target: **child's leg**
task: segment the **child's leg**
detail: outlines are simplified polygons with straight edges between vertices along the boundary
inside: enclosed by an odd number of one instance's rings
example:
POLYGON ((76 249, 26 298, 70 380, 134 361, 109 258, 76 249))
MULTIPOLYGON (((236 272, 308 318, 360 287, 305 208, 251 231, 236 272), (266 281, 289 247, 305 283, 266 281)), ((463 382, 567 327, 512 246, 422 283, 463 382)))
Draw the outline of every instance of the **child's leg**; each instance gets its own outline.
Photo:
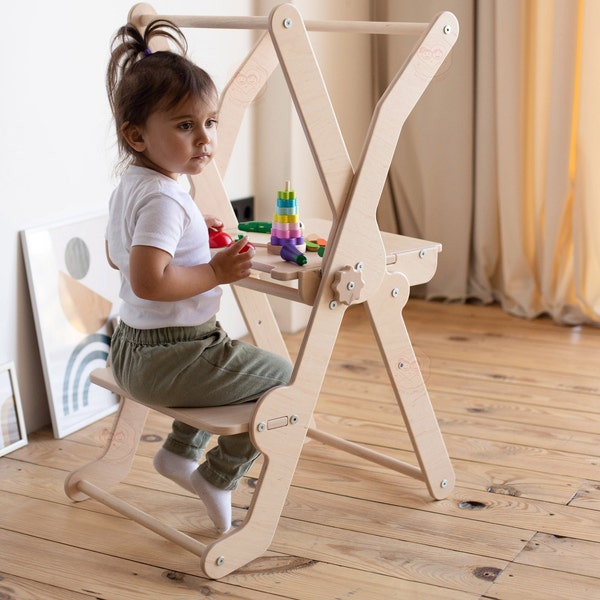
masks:
POLYGON ((219 532, 223 533, 229 529, 231 524, 231 491, 236 488, 240 479, 250 468, 260 454, 253 446, 247 433, 219 437, 218 445, 206 454, 206 459, 191 476, 191 484, 206 506, 208 513, 219 532))
MULTIPOLYGON (((225 338, 220 344, 215 344, 205 351, 195 367, 199 368, 202 362, 210 366, 210 374, 205 379, 212 381, 212 389, 222 403, 235 403, 256 400, 272 387, 288 384, 292 371, 292 365, 281 357, 251 345, 225 338)), ((249 469, 260 454, 252 444, 248 433, 219 437, 218 445, 207 453, 205 461, 191 477, 192 485, 205 504, 209 515, 220 532, 226 532, 231 524, 231 491, 236 488, 240 479, 249 469)))
MULTIPOLYGON (((243 342, 232 341, 214 319, 198 327, 178 327, 147 330, 137 330, 121 323, 113 335, 111 346, 112 369, 118 382, 136 398, 146 403, 162 406, 185 407, 219 406, 254 401, 271 388, 288 384, 292 373, 292 365, 282 357, 243 342)), ((195 473, 196 465, 208 441, 208 434, 180 423, 174 423, 173 431, 157 457, 155 464, 160 472, 201 497, 218 529, 222 531, 229 528, 231 519, 231 490, 235 488, 239 479, 250 467, 258 454, 252 445, 248 434, 220 437, 218 448, 208 453, 206 462, 195 473)))
POLYGON ((193 493, 197 493, 190 480, 191 475, 198 467, 198 463, 210 439, 211 435, 178 421, 174 421, 172 425, 172 431, 163 445, 154 458, 153 464, 157 472, 173 481, 185 489, 193 493))

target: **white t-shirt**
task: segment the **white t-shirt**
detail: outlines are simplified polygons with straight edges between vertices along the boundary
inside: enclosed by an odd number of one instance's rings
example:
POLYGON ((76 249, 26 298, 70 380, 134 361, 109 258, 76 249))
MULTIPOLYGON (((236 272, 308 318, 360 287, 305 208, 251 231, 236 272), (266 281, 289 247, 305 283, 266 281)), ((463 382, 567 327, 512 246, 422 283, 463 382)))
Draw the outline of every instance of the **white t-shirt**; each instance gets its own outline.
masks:
POLYGON ((131 247, 135 245, 153 246, 168 252, 173 257, 172 265, 191 266, 208 263, 211 259, 206 223, 199 209, 189 194, 174 180, 153 170, 137 166, 130 166, 111 196, 106 237, 112 262, 118 266, 121 276, 120 296, 122 300, 120 316, 127 325, 139 329, 147 329, 177 326, 196 326, 205 322, 217 313, 222 292, 218 287, 188 299, 172 302, 151 301, 137 297, 130 288, 129 261, 131 247))

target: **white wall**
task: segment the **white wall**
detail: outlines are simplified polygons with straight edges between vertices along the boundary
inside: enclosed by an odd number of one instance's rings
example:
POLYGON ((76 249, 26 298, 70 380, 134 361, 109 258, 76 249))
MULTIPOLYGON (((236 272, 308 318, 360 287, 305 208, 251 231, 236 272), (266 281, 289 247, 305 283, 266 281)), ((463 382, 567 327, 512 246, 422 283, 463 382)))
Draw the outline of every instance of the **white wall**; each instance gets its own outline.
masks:
MULTIPOLYGON (((0 179, 2 194, 0 250, 3 260, 0 300, 4 316, 0 322, 0 363, 15 360, 27 431, 31 432, 50 422, 49 412, 19 236, 22 229, 104 210, 115 182, 112 172, 115 155, 110 115, 103 83, 110 37, 125 22, 132 0, 107 0, 95 5, 79 0, 32 0, 26 3, 9 0, 11 7, 0 41, 2 64, 2 93, 0 97, 0 179)), ((255 194, 260 207, 269 206, 283 179, 293 177, 295 187, 309 203, 305 209, 317 217, 326 205, 321 188, 286 92, 270 83, 285 111, 280 129, 267 135, 268 145, 285 136, 289 145, 280 154, 287 157, 283 164, 271 164, 253 143, 253 118, 248 117, 225 181, 231 199, 255 194)), ((337 33, 329 43, 322 33, 312 37, 352 157, 357 158, 370 114, 370 95, 366 81, 370 57, 368 39, 337 33)), ((186 31, 193 59, 207 69, 221 88, 251 46, 256 34, 249 31, 186 31)), ((156 0, 151 4, 162 14, 266 14, 277 2, 269 0, 230 0, 226 2, 189 0, 156 0)), ((368 0, 297 0, 297 5, 305 18, 368 19, 368 0)))

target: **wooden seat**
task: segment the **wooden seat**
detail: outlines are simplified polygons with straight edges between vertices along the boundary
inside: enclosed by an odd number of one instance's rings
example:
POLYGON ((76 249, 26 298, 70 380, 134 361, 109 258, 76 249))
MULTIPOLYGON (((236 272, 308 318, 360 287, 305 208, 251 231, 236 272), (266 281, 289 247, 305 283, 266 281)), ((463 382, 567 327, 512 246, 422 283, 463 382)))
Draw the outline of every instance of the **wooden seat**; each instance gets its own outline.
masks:
MULTIPOLYGON (((152 409, 177 419, 199 429, 218 435, 232 435, 248 431, 248 424, 255 410, 255 402, 225 406, 201 408, 172 408, 156 406, 147 406, 152 409)), ((115 380, 110 367, 94 370, 90 375, 91 382, 109 390, 122 398, 127 398, 127 393, 120 388, 115 380)))
MULTIPOLYGON (((205 17, 161 15, 182 27, 267 29, 221 96, 218 155, 199 176, 190 177, 193 196, 206 214, 218 214, 232 233, 237 233, 237 221, 222 182, 246 108, 252 103, 277 65, 281 66, 316 165, 333 216, 327 227, 327 249, 322 260, 313 256, 306 268, 283 262, 259 246, 253 261, 253 276, 231 286, 255 344, 289 357, 267 297, 271 294, 312 306, 289 385, 269 390, 254 404, 198 409, 151 408, 215 434, 249 431, 253 444, 264 456, 256 490, 244 522, 207 546, 170 527, 106 491, 120 482, 129 473, 149 408, 119 390, 108 368, 95 371, 91 380, 123 397, 110 443, 100 458, 70 473, 64 485, 68 496, 78 502, 90 496, 198 555, 203 572, 210 578, 221 578, 261 555, 270 545, 280 517, 302 447, 308 437, 422 481, 433 499, 447 498, 454 486, 454 472, 402 316, 412 286, 430 281, 436 269, 441 244, 380 232, 375 215, 402 125, 457 40, 458 24, 452 13, 441 13, 428 24, 304 21, 294 5, 276 6, 268 17, 205 17), (407 464, 315 428, 312 417, 346 308, 363 302, 414 450, 418 465, 407 464), (306 30, 419 35, 416 46, 377 103, 356 170, 351 163, 306 30)), ((140 31, 158 15, 148 4, 134 6, 129 19, 140 31)))

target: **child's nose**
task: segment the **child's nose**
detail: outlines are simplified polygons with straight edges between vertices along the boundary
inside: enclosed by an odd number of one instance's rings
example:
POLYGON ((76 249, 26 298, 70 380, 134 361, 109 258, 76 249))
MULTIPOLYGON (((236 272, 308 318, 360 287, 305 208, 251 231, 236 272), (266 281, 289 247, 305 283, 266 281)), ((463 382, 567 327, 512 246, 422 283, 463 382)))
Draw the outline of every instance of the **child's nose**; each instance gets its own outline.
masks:
POLYGON ((204 144, 209 142, 210 138, 207 132, 203 129, 199 129, 198 132, 197 139, 197 143, 200 144, 204 144))

